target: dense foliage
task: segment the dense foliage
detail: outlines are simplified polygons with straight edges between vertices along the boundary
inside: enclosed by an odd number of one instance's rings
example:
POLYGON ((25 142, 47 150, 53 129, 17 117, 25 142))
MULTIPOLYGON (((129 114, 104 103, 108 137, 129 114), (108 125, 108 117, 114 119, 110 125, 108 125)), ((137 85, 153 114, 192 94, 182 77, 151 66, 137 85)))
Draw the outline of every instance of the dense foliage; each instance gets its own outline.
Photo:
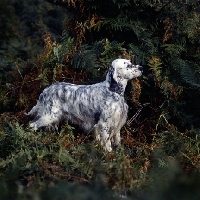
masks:
POLYGON ((1 24, 0 42, 1 46, 0 53, 1 62, 0 69, 0 196, 5 199, 120 199, 124 197, 136 199, 199 199, 200 155, 200 104, 198 100, 200 93, 200 0, 117 0, 100 1, 96 0, 47 0, 43 2, 36 0, 30 2, 21 0, 2 0, 0 4, 3 9, 0 10, 1 24), (118 58, 128 58, 134 63, 140 64, 145 68, 143 77, 130 82, 126 91, 126 99, 129 105, 129 119, 134 116, 132 123, 125 125, 122 131, 123 145, 110 153, 104 152, 98 144, 93 141, 92 133, 85 135, 71 124, 63 125, 60 134, 41 132, 35 132, 28 127, 28 120, 24 114, 34 105, 41 91, 47 86, 57 81, 65 81, 79 84, 83 83, 88 84, 98 82, 105 79, 106 72, 112 60, 118 58))

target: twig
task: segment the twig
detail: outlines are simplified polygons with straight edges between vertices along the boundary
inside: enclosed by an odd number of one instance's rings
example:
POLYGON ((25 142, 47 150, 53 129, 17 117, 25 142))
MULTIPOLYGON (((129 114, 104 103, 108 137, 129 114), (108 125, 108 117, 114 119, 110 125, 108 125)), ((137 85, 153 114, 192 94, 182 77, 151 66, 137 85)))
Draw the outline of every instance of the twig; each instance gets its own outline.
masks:
POLYGON ((19 69, 19 67, 16 61, 15 63, 15 67, 16 65, 17 70, 19 73, 23 81, 23 77, 19 69))
POLYGON ((140 105, 141 106, 139 110, 138 108, 138 110, 132 118, 131 116, 131 119, 126 122, 126 123, 129 127, 131 123, 135 120, 136 120, 136 119, 144 107, 145 106, 150 104, 148 103, 144 104, 142 106, 140 105))

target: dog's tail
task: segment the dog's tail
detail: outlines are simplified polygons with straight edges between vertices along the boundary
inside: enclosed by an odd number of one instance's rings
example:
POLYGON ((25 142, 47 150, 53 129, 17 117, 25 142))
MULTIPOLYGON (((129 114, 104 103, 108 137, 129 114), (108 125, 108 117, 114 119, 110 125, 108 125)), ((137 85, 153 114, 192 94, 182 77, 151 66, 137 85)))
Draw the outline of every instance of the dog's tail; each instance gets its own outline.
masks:
POLYGON ((35 106, 27 113, 23 113, 26 115, 30 117, 35 117, 33 116, 37 115, 37 109, 35 107, 37 106, 35 106))
POLYGON ((39 102, 37 102, 37 104, 27 113, 24 114, 26 115, 30 118, 34 118, 39 115, 39 113, 41 109, 40 110, 41 107, 39 102))

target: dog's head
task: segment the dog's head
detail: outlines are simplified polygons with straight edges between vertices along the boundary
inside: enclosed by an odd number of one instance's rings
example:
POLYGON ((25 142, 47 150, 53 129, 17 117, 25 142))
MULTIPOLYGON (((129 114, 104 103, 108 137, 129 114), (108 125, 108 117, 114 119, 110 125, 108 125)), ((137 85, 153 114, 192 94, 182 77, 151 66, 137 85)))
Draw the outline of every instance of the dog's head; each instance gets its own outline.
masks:
POLYGON ((142 74, 143 69, 142 66, 132 64, 130 61, 131 60, 121 59, 117 59, 112 62, 112 66, 114 70, 113 77, 116 81, 119 79, 126 79, 128 80, 141 76, 142 74))
POLYGON ((135 65, 130 62, 130 60, 124 59, 117 59, 113 61, 111 67, 110 67, 107 75, 106 80, 111 91, 118 92, 116 93, 123 94, 128 80, 141 76, 143 71, 143 67, 138 65, 135 65))

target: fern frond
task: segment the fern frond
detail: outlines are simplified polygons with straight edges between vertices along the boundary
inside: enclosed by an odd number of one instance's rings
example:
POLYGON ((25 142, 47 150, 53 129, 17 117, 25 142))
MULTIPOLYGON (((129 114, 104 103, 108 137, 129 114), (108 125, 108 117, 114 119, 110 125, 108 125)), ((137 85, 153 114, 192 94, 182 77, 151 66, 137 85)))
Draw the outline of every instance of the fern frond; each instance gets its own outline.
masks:
POLYGON ((186 51, 184 47, 182 45, 176 44, 164 44, 160 47, 162 47, 166 50, 165 51, 169 53, 171 57, 177 56, 181 54, 182 52, 186 51))
POLYGON ((95 50, 90 47, 92 46, 87 45, 83 45, 81 46, 80 46, 74 54, 72 58, 71 63, 74 68, 85 69, 89 71, 93 68, 94 68, 95 65, 96 55, 94 51, 95 50))
POLYGON ((181 71, 181 76, 184 81, 192 87, 195 88, 200 89, 200 73, 199 71, 195 71, 194 66, 192 66, 188 64, 189 65, 182 66, 181 71))
POLYGON ((160 59, 160 58, 154 56, 149 60, 148 64, 150 67, 150 68, 153 72, 157 80, 159 81, 161 80, 162 68, 162 63, 160 59))

